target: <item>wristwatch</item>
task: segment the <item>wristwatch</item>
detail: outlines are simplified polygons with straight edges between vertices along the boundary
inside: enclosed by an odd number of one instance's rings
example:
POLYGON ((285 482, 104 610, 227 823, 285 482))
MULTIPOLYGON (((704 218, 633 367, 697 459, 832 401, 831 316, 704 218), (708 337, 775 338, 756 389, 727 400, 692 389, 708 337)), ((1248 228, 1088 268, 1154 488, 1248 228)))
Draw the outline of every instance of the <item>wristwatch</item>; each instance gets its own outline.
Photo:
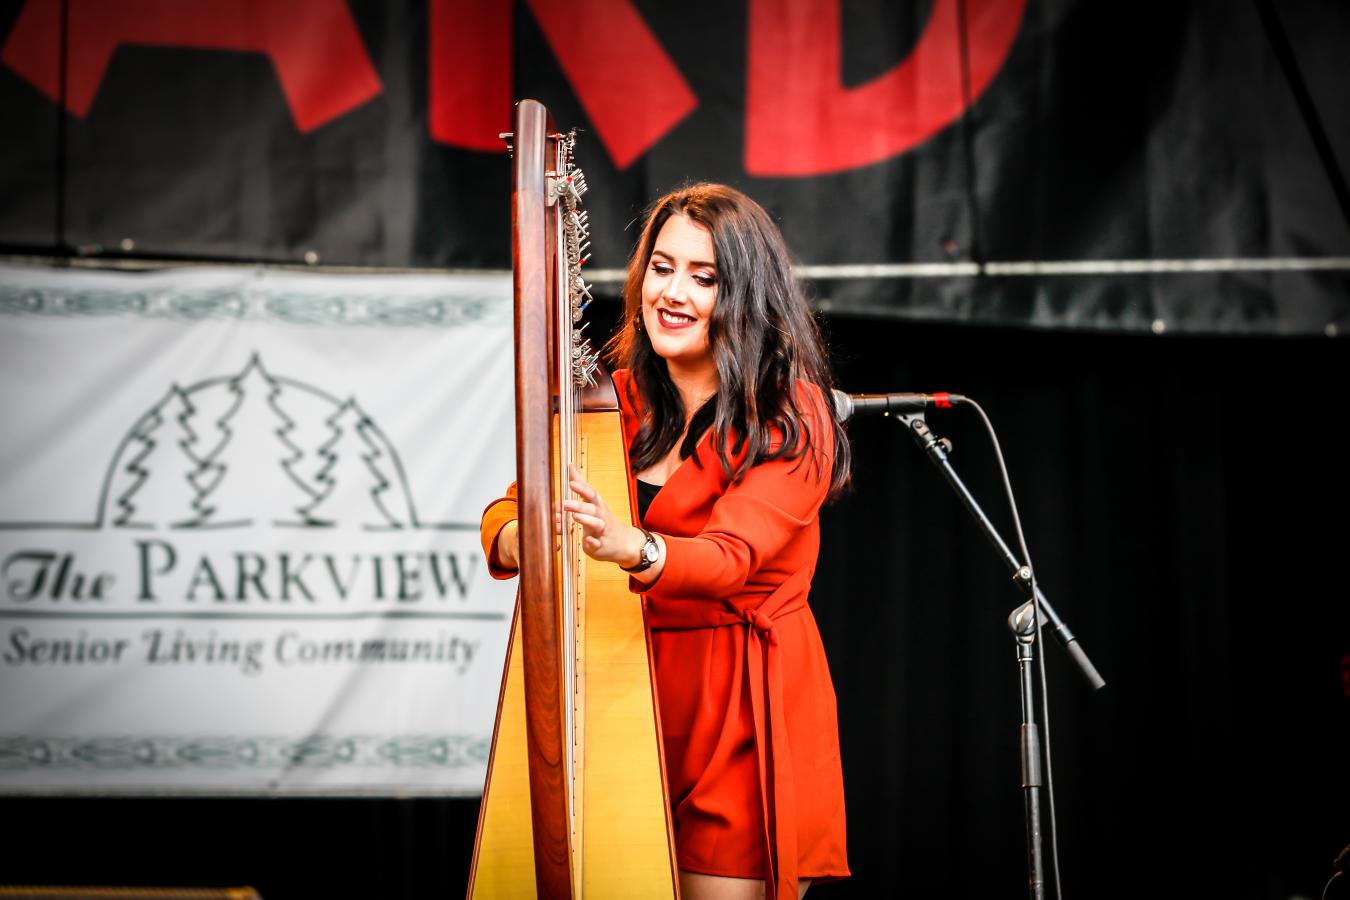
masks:
POLYGON ((639 526, 645 536, 646 541, 641 551, 638 563, 632 567, 620 567, 623 571, 634 574, 644 571, 656 563, 660 555, 660 549, 653 535, 646 529, 639 526))

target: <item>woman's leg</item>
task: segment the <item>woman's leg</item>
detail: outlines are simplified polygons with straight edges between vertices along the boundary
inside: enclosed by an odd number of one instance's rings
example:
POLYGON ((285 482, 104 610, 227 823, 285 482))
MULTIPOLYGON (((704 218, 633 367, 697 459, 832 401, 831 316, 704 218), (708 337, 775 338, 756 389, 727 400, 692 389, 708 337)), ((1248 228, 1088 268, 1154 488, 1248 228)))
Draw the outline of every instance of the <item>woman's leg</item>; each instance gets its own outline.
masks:
MULTIPOLYGON (((762 880, 707 875, 679 870, 681 900, 764 900, 765 888, 762 880)), ((804 896, 811 884, 811 879, 799 880, 798 893, 799 900, 804 896)))

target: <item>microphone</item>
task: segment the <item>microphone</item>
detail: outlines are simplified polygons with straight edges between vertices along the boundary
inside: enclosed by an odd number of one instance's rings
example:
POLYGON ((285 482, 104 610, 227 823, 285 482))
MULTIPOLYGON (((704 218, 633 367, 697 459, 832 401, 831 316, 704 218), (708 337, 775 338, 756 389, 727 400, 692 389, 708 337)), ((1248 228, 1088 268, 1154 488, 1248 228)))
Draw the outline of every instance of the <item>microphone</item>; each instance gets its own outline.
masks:
POLYGON ((967 400, 963 395, 944 392, 929 394, 915 393, 849 394, 836 389, 832 391, 836 413, 842 422, 855 415, 864 414, 884 414, 920 411, 929 407, 947 408, 967 400))

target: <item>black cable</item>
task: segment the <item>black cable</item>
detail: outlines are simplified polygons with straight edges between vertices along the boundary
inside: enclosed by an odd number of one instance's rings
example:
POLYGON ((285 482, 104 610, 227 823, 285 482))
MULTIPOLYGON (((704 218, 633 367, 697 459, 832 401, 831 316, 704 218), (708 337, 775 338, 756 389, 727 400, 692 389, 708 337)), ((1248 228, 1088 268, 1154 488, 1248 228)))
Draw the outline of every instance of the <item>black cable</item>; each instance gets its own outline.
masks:
POLYGON ((1046 615, 1042 609, 1036 583, 1035 571, 1027 545, 1001 447, 991 421, 978 403, 967 397, 963 402, 975 409, 983 422, 992 443, 1008 502, 1023 564, 1030 574, 1030 591, 1035 610, 1034 614, 1037 673, 1039 677, 1040 725, 1044 735, 1042 747, 1049 821, 1048 844, 1056 897, 1062 900, 1062 892, 1059 865, 1055 794, 1051 756, 1051 735, 1045 664, 1046 649, 1042 628, 1046 615))

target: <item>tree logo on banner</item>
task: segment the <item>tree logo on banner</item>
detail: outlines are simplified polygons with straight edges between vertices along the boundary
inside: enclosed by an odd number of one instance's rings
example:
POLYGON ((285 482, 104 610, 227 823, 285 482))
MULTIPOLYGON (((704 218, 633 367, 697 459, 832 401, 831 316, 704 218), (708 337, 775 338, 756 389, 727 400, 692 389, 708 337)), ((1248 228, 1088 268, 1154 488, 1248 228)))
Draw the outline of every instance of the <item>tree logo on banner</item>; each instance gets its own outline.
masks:
POLYGON ((353 397, 340 401, 316 387, 270 373, 256 353, 238 374, 205 380, 186 388, 173 384, 163 398, 136 421, 116 452, 102 495, 98 521, 124 528, 222 529, 260 526, 314 528, 353 526, 370 531, 420 527, 397 453, 388 439, 353 397))

